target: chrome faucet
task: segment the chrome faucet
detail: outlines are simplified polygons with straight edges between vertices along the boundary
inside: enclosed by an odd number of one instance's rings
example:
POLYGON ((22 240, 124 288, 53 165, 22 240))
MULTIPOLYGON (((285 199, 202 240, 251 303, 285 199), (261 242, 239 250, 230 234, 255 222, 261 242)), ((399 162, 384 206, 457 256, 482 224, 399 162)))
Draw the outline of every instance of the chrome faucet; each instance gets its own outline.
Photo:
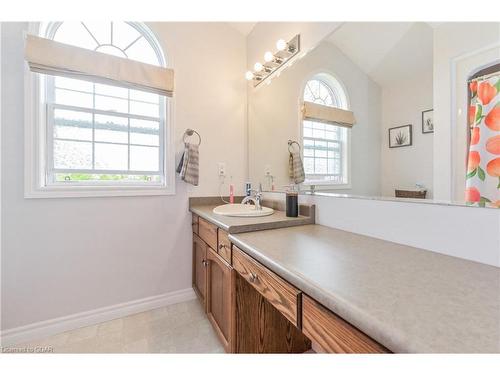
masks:
POLYGON ((262 184, 259 184, 259 189, 257 190, 251 189, 250 191, 250 195, 245 197, 242 201, 241 203, 244 204, 248 204, 248 202, 253 202, 254 205, 256 210, 262 210, 261 202, 262 194, 262 184))

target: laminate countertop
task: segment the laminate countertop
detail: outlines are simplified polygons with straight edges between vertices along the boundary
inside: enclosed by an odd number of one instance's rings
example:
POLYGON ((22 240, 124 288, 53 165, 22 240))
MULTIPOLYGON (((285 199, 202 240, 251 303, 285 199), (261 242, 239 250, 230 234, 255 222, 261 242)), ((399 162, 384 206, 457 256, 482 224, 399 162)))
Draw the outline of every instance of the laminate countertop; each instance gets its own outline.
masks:
POLYGON ((238 247, 295 286, 394 352, 443 353, 500 353, 500 268, 461 259, 319 225, 303 225, 305 226, 229 235, 230 240, 238 247))
POLYGON ((284 211, 275 210, 272 215, 257 217, 232 217, 213 213, 213 209, 219 205, 217 204, 199 204, 190 206, 190 211, 195 214, 214 224, 220 228, 231 234, 252 231, 257 231, 262 230, 304 225, 314 223, 314 209, 311 210, 311 216, 287 217, 284 211))

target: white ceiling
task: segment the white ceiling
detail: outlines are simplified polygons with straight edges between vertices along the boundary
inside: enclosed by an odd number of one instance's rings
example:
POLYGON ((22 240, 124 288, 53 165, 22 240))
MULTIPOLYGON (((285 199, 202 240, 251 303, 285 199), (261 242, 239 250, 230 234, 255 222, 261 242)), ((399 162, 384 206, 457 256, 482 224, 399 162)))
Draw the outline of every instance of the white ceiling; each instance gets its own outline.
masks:
POLYGON ((334 44, 362 70, 381 86, 389 86, 410 77, 426 73, 431 74, 432 70, 433 48, 433 30, 427 23, 396 22, 353 22, 344 24, 329 37, 328 41, 334 44))
POLYGON ((229 25, 241 33, 242 35, 247 36, 252 30, 257 23, 258 22, 228 22, 229 25))

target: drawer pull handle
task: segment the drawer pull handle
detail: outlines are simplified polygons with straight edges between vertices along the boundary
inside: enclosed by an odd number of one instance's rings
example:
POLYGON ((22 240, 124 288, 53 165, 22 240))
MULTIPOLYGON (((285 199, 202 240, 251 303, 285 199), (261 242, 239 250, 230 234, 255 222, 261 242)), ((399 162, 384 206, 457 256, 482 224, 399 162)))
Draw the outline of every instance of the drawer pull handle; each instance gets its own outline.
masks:
POLYGON ((250 279, 253 283, 254 282, 258 279, 258 275, 257 275, 254 273, 250 273, 250 279))

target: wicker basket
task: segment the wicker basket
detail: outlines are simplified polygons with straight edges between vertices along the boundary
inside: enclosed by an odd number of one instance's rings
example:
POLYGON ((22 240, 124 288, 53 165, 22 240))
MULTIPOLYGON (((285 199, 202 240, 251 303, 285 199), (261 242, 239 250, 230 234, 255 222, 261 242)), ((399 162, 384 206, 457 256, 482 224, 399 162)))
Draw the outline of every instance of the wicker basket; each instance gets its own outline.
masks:
POLYGON ((427 190, 418 191, 402 190, 395 189, 395 196, 399 198, 408 198, 425 199, 427 190))

